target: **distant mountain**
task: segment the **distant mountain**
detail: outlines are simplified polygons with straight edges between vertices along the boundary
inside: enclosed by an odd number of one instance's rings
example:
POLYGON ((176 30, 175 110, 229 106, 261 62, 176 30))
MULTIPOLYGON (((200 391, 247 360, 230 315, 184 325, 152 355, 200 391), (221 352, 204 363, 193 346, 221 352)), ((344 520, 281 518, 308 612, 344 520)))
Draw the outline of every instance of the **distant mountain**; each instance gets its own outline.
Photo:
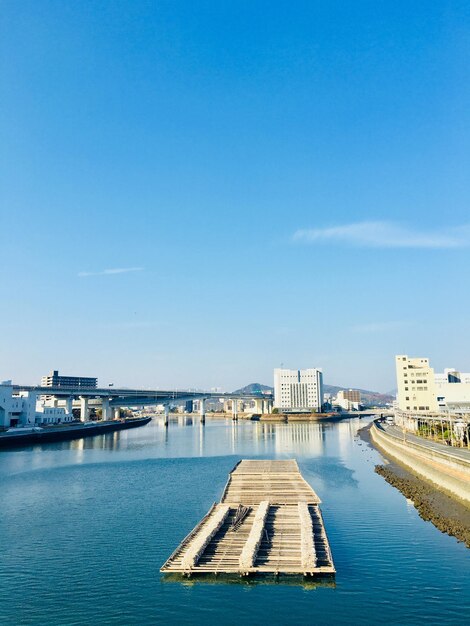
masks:
POLYGON ((236 390, 231 393, 238 394, 238 393, 242 394, 246 393, 247 394, 262 394, 265 392, 273 392, 273 387, 272 387, 258 383, 252 383, 242 388, 236 390))
MULTIPOLYGON (((368 390, 361 389, 357 389, 361 394, 362 403, 367 406, 383 406, 392 402, 395 398, 394 394, 387 393, 385 394, 368 390)), ((233 391, 233 393, 262 394, 265 392, 273 392, 273 387, 257 383, 252 383, 240 389, 233 391)), ((324 392, 332 395, 333 397, 337 395, 338 391, 351 389, 351 387, 344 387, 324 384, 324 392)))

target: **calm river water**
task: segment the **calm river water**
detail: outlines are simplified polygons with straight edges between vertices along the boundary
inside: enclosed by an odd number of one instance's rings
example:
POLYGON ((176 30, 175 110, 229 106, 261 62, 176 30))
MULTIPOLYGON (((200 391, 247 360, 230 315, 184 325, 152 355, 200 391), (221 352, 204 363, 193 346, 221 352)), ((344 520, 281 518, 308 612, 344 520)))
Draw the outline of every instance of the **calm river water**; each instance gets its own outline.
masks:
POLYGON ((81 625, 220 624, 233 625, 305 623, 324 624, 468 624, 470 620, 470 550, 420 519, 411 503, 372 470, 382 457, 357 438, 357 430, 365 424, 357 419, 334 424, 268 424, 209 420, 202 427, 197 419, 179 418, 166 429, 158 419, 139 429, 90 439, 0 453, 0 624, 5 625, 81 625), (301 471, 323 500, 322 508, 337 570, 335 586, 238 583, 166 582, 158 568, 222 492, 229 471, 240 458, 297 458, 301 471))

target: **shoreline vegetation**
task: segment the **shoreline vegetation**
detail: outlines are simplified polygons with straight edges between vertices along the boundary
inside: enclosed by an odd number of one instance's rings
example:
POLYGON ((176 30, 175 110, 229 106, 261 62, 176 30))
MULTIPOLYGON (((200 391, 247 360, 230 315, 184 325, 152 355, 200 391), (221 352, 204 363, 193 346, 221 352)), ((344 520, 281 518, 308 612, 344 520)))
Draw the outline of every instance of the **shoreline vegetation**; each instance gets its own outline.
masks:
POLYGON ((407 500, 411 501, 421 518, 432 523, 438 530, 455 538, 470 548, 470 509, 460 502, 436 488, 430 483, 416 476, 398 462, 372 443, 370 435, 370 429, 373 424, 369 424, 358 431, 359 437, 374 449, 380 452, 387 464, 377 464, 374 469, 377 474, 383 477, 386 482, 397 489, 407 500))

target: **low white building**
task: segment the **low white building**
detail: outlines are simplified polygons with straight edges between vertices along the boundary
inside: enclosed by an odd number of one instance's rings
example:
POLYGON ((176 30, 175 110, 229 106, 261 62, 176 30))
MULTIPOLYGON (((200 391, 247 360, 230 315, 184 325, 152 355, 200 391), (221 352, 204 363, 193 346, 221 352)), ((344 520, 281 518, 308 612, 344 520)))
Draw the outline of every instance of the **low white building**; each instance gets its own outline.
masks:
POLYGON ((274 370, 274 407, 281 411, 290 412, 320 412, 323 404, 323 385, 322 370, 317 368, 301 370, 294 370, 278 368, 274 370))
POLYGON ((37 394, 30 392, 21 392, 18 394, 13 394, 13 387, 11 381, 6 381, 0 384, 0 428, 7 428, 17 426, 31 426, 39 424, 48 424, 69 422, 74 419, 72 413, 67 413, 65 409, 61 407, 53 407, 38 403, 37 394))
POLYGON ((360 410, 360 406, 361 400, 359 391, 350 389, 351 390, 342 390, 338 391, 336 398, 332 401, 333 406, 337 406, 346 411, 356 411, 360 410))
POLYGON ((70 422, 74 420, 73 414, 67 413, 65 408, 59 407, 53 407, 43 405, 38 407, 35 414, 35 424, 50 424, 65 423, 70 422))
POLYGON ((434 377, 434 385, 438 407, 440 411, 466 412, 470 412, 470 373, 463 373, 451 368, 446 368, 443 373, 436 373, 434 377))
POLYGON ((37 398, 36 395, 28 392, 22 392, 17 395, 13 395, 13 387, 11 381, 6 381, 0 384, 0 427, 6 428, 17 425, 35 425, 36 405, 37 398))

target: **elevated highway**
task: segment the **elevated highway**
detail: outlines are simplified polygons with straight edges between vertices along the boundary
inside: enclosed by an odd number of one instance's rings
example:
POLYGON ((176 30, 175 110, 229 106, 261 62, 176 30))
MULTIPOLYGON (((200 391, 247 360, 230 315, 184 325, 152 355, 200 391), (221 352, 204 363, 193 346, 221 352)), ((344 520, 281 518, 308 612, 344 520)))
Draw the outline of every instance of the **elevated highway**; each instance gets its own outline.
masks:
POLYGON ((113 411, 116 417, 120 409, 136 406, 164 405, 166 417, 168 416, 170 405, 176 401, 198 400, 199 404, 199 412, 203 420, 205 415, 205 402, 210 399, 231 403, 232 415, 235 420, 239 410, 239 401, 254 401, 255 413, 267 413, 272 412, 273 394, 259 394, 225 393, 211 391, 140 389, 108 387, 104 388, 49 386, 13 385, 13 394, 19 394, 25 392, 38 396, 48 396, 55 406, 65 405, 67 412, 71 412, 73 407, 79 403, 81 420, 85 422, 88 418, 90 405, 101 408, 104 419, 110 419, 113 411))

